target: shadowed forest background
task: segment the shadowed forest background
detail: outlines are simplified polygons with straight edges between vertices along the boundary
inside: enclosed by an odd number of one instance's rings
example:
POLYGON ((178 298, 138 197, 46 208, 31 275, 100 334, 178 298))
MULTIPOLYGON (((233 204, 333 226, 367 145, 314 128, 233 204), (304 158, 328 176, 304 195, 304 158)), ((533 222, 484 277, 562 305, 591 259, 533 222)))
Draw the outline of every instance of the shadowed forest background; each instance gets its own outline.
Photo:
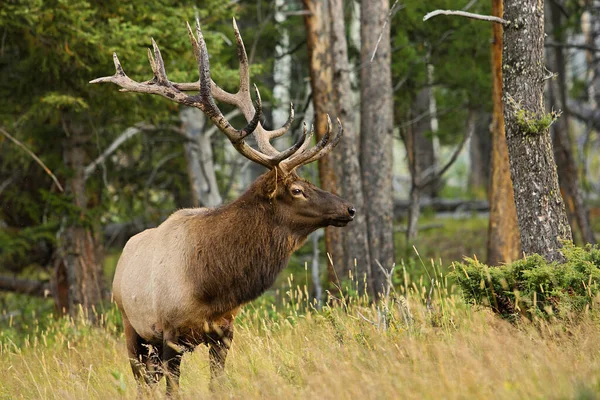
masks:
MULTIPOLYGON (((212 79, 225 90, 236 92, 239 84, 238 61, 231 20, 235 17, 247 49, 251 80, 261 92, 265 128, 274 129, 284 125, 293 102, 296 116, 289 133, 273 142, 278 149, 288 148, 301 135, 303 123, 314 124, 317 140, 325 134, 327 114, 342 121, 345 136, 329 156, 300 170, 300 175, 354 203, 358 216, 348 227, 317 230, 292 258, 275 285, 239 316, 240 331, 221 395, 278 398, 284 396, 398 397, 499 398, 539 397, 596 398, 600 395, 597 309, 600 250, 592 246, 600 237, 600 4, 592 0, 546 0, 544 10, 543 64, 538 69, 546 109, 533 113, 517 91, 502 95, 502 86, 513 88, 510 76, 527 73, 510 52, 517 42, 502 42, 502 24, 442 15, 423 22, 426 13, 441 8, 502 17, 502 0, 304 1, 265 0, 177 2, 106 2, 25 0, 0 3, 0 359, 11 379, 0 385, 0 398, 135 396, 136 388, 128 368, 120 317, 111 301, 111 282, 121 250, 131 236, 161 223, 178 208, 215 207, 237 198, 265 169, 243 158, 201 112, 153 95, 120 92, 115 85, 91 85, 89 81, 115 73, 112 52, 116 52, 128 76, 140 82, 153 78, 147 55, 152 37, 160 46, 169 78, 172 82, 197 82, 199 72, 184 24, 199 19, 209 49, 212 79), (525 149, 546 137, 551 169, 519 165, 513 139, 521 133, 525 149), (534 216, 548 230, 530 228, 528 210, 536 207, 519 194, 545 191, 568 223, 562 228, 559 215, 534 216), (558 180, 559 190, 528 183, 521 170, 558 180), (572 231, 573 245, 567 236, 532 232, 561 232, 572 231), (563 250, 547 242, 566 240, 563 250)), ((183 397, 208 396, 206 370, 185 368, 183 397)), ((242 114, 232 106, 218 104, 236 129, 247 124, 242 114)), ((516 19, 504 25, 505 35, 519 34, 516 19)), ((202 365, 200 351, 188 363, 202 365)))

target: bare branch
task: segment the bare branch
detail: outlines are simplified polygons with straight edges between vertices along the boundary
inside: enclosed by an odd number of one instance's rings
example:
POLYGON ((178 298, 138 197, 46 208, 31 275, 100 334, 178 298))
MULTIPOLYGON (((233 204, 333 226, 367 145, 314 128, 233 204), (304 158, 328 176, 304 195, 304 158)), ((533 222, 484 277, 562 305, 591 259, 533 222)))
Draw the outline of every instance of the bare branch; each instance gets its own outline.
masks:
POLYGON ((143 130, 152 128, 152 125, 140 123, 132 127, 127 128, 122 134, 117 137, 105 151, 84 169, 84 180, 87 180, 100 164, 104 162, 106 158, 112 154, 125 142, 143 130))
POLYGON ((56 177, 48 167, 30 150, 22 143, 18 140, 12 136, 6 131, 0 127, 0 133, 1 133, 12 141, 27 152, 44 170, 53 180, 61 192, 65 191, 56 177))
POLYGON ((508 25, 509 21, 503 19, 498 17, 478 14, 463 11, 443 10, 435 10, 425 15, 422 21, 426 21, 431 18, 440 15, 462 16, 463 17, 480 20, 491 22, 499 23, 503 25, 508 25))
POLYGON ((544 44, 546 48, 547 47, 563 48, 572 49, 583 50, 598 53, 596 52, 600 52, 600 48, 593 46, 583 44, 569 43, 563 43, 550 41, 546 40, 544 44))
POLYGON ((12 176, 8 178, 1 183, 0 184, 0 195, 14 180, 14 176, 13 178, 12 176))
POLYGON ((458 157, 464 146, 473 133, 475 126, 474 120, 475 114, 472 112, 470 112, 469 120, 467 122, 468 126, 462 140, 444 167, 438 171, 430 174, 421 182, 415 183, 419 188, 423 188, 430 184, 441 177, 454 163, 458 157))
POLYGON ((391 8, 385 21, 384 22, 381 33, 378 39, 373 52, 372 56, 370 60, 371 62, 373 61, 377 51, 379 45, 382 39, 387 24, 390 19, 394 16, 396 12, 404 8, 406 6, 404 5, 398 5, 399 0, 396 0, 391 8))

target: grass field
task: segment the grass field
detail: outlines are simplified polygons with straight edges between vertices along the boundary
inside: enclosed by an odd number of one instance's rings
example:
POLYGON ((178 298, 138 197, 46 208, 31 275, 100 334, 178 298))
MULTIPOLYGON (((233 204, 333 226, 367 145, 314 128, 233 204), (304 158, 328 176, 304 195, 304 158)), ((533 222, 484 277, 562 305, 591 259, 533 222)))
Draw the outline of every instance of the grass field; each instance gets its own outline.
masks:
MULTIPOLYGON (((441 257, 448 251, 458 258, 485 244, 485 224, 476 219, 459 222, 443 222, 442 230, 423 233, 419 249, 423 262, 414 257, 397 268, 396 291, 389 298, 375 305, 369 305, 359 298, 345 296, 334 289, 330 294, 330 305, 319 308, 310 302, 303 271, 288 270, 279 281, 278 295, 268 294, 246 307, 237 319, 234 342, 227 361, 226 374, 217 384, 215 394, 209 391, 208 350, 202 347, 183 359, 180 396, 184 399, 213 398, 249 399, 538 399, 600 399, 600 325, 594 310, 575 323, 556 320, 509 324, 483 307, 465 304, 462 296, 444 276, 450 264, 431 263, 426 259, 441 257), (434 277, 433 290, 426 284, 430 280, 419 278, 424 274, 434 277), (440 251, 441 235, 451 237, 440 251)), ((101 326, 92 327, 83 322, 52 318, 50 304, 42 302, 29 304, 27 311, 13 319, 7 313, 0 319, 0 399, 91 399, 136 398, 138 391, 130 370, 118 313, 112 308, 104 311, 101 326)), ((164 380, 152 390, 144 393, 144 398, 164 399, 164 380)), ((20 302, 17 298, 11 307, 20 302)))
MULTIPOLYGON (((258 303, 248 306, 238 318, 234 343, 228 359, 226 375, 219 383, 214 397, 240 399, 316 398, 323 399, 392 399, 405 398, 490 399, 592 399, 600 397, 600 325, 591 315, 578 323, 569 325, 556 321, 549 323, 526 323, 516 326, 500 319, 485 309, 464 304, 460 295, 444 285, 444 278, 436 282, 430 308, 425 306, 428 290, 415 284, 408 287, 408 301, 398 294, 376 306, 361 305, 360 299, 318 310, 306 302, 306 291, 293 286, 289 288, 287 305, 278 307, 258 303)), ((0 399, 93 399, 136 398, 137 389, 129 368, 124 341, 115 311, 110 309, 101 328, 63 319, 42 323, 48 330, 42 331, 32 326, 32 334, 19 345, 5 336, 0 340, 0 399)), ((184 356, 180 394, 182 398, 214 398, 208 389, 209 374, 207 349, 199 347, 194 354, 184 356)), ((148 398, 163 398, 164 386, 164 381, 144 395, 148 398)))

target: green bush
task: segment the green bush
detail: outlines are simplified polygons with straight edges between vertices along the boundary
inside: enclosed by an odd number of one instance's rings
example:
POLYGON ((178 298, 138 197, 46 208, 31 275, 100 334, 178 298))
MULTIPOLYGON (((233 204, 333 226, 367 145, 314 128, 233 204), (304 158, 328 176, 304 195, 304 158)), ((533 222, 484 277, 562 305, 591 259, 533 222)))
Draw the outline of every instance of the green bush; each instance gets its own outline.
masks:
POLYGON ((595 246, 577 247, 566 243, 562 251, 566 259, 565 263, 549 263, 540 255, 532 255, 509 264, 497 267, 489 267, 476 259, 466 258, 464 262, 455 264, 450 276, 454 278, 468 302, 490 307, 503 317, 514 320, 524 317, 531 319, 541 318, 546 319, 553 317, 564 319, 574 319, 597 308, 599 303, 600 249, 595 246))

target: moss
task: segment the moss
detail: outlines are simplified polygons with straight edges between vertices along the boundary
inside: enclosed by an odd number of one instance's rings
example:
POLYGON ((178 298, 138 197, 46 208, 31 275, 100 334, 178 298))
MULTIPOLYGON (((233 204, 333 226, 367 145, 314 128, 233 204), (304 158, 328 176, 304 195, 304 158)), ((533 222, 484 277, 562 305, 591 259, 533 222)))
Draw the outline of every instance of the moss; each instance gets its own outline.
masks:
POLYGON ((553 111, 549 113, 544 114, 539 118, 535 113, 522 109, 518 109, 516 112, 516 117, 517 123, 523 132, 527 135, 538 135, 542 134, 557 120, 561 113, 553 111))

